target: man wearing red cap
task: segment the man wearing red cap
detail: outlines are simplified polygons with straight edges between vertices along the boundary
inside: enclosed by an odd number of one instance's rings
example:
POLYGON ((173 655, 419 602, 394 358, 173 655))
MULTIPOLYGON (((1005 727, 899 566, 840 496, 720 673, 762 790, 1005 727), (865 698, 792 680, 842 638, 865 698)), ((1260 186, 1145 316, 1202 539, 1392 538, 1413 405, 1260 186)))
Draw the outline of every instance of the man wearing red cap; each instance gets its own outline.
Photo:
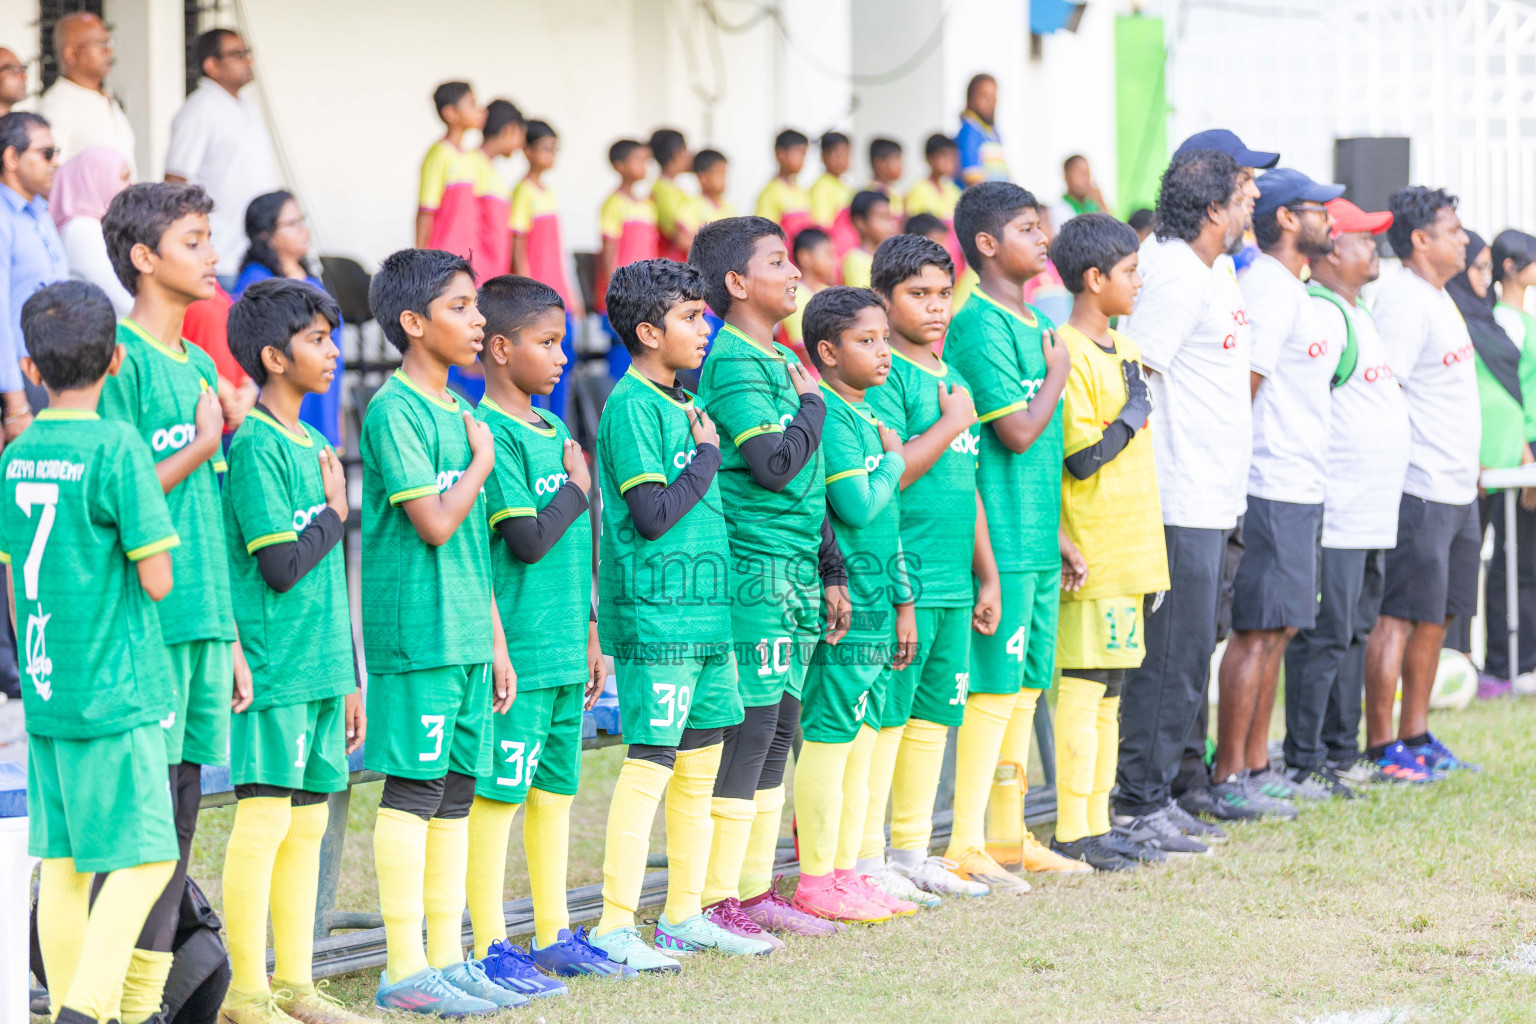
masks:
POLYGON ((1351 771, 1359 760, 1358 731, 1364 681, 1366 640, 1376 622, 1382 600, 1382 550, 1396 545, 1399 501, 1409 456, 1408 407, 1374 323, 1359 301, 1359 291, 1379 275, 1379 260, 1374 239, 1392 224, 1391 212, 1367 213, 1342 197, 1326 204, 1334 219, 1332 251, 1311 260, 1311 304, 1329 353, 1332 369, 1322 539, 1315 626, 1303 630, 1290 642, 1285 655, 1286 703, 1285 761, 1290 778, 1299 783, 1309 779, 1339 796, 1352 795, 1344 780, 1362 777, 1351 771))
POLYGON ((1457 199, 1440 189, 1411 186, 1393 193, 1390 203, 1393 219, 1387 236, 1404 267, 1379 285, 1372 309, 1394 373, 1403 386, 1410 418, 1410 451, 1399 510, 1396 546, 1386 554, 1381 614, 1366 646, 1367 753, 1382 778, 1402 778, 1430 769, 1432 780, 1448 770, 1474 767, 1459 760, 1428 731, 1429 702, 1447 624, 1455 616, 1475 613, 1481 540, 1477 509, 1481 417, 1472 343, 1466 325, 1445 285, 1465 267, 1468 238, 1456 213, 1457 199), (1401 715, 1394 735, 1392 711, 1399 675, 1402 687, 1401 715))

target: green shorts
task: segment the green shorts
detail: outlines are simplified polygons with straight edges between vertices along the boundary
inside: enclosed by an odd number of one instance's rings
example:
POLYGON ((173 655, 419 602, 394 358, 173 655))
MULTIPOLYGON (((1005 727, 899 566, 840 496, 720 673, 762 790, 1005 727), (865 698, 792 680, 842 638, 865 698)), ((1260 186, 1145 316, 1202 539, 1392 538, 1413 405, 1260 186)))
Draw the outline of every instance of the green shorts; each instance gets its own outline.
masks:
POLYGON ((733 641, 738 669, 738 687, 743 707, 756 707, 777 704, 785 692, 800 698, 811 651, 815 649, 821 605, 820 581, 809 584, 757 575, 734 576, 736 595, 731 612, 733 641))
POLYGON ((152 723, 110 736, 78 740, 29 736, 27 790, 29 825, 29 854, 42 859, 73 858, 77 873, 103 873, 144 864, 178 860, 179 849, 168 782, 165 729, 152 723))
POLYGON ((949 726, 960 726, 969 686, 972 607, 919 607, 915 609, 918 645, 913 661, 905 670, 893 673, 882 711, 881 727, 896 727, 913 718, 949 726))
POLYGON ((836 645, 822 644, 817 647, 806 675, 801 707, 801 727, 805 739, 815 742, 838 743, 854 740, 862 724, 880 729, 883 702, 892 674, 890 667, 894 636, 849 633, 836 645))
POLYGON ((743 722, 743 705, 737 690, 737 668, 733 654, 727 651, 703 657, 681 654, 676 657, 650 658, 641 661, 615 656, 615 669, 623 739, 627 744, 676 747, 685 728, 723 728, 743 722))
POLYGON ((490 664, 445 666, 396 674, 370 675, 367 688, 368 741, 365 748, 365 767, 402 778, 437 779, 451 771, 478 777, 489 776, 492 766, 492 730, 488 718, 492 713, 491 668, 490 664))
POLYGON ((531 785, 549 793, 572 796, 577 792, 581 764, 584 684, 579 682, 518 692, 507 715, 492 714, 493 774, 477 779, 476 795, 503 802, 522 804, 531 785))
POLYGON ((349 780, 344 695, 232 715, 231 734, 231 781, 233 785, 260 784, 314 793, 338 792, 347 789, 349 780))
POLYGON ((1062 669, 1125 669, 1139 667, 1145 655, 1142 618, 1144 595, 1092 599, 1085 601, 1065 601, 1061 602, 1057 656, 1062 669))
POLYGON ((160 724, 167 730, 165 743, 169 763, 187 762, 202 765, 222 765, 228 763, 233 675, 233 643, 222 640, 196 640, 166 646, 173 667, 175 705, 170 716, 160 724))
POLYGON ((998 628, 992 636, 973 634, 971 646, 969 693, 1015 694, 1022 688, 1049 690, 1053 678, 1057 626, 1060 601, 1060 566, 1047 570, 1001 573, 1001 614, 998 628))

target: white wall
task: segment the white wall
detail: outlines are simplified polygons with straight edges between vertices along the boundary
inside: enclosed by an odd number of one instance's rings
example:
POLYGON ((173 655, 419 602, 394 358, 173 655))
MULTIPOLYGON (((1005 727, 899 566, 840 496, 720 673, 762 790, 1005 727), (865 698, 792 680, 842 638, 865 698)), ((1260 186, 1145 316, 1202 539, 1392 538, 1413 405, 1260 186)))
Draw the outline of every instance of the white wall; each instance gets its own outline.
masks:
POLYGON ((38 49, 37 4, 12 1, 0 3, 0 45, 11 50, 29 66, 29 90, 34 96, 40 88, 37 63, 38 49))

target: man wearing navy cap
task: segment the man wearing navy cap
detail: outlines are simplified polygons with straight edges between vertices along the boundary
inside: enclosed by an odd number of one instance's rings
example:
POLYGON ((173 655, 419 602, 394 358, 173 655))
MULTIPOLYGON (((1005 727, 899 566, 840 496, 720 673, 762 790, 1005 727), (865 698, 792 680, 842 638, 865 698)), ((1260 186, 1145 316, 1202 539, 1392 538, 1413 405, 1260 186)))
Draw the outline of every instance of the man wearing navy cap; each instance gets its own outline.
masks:
POLYGON ((1289 798, 1328 796, 1328 791, 1308 780, 1300 786, 1268 765, 1268 731, 1286 642, 1300 630, 1315 625, 1318 551, 1322 526, 1331 378, 1338 364, 1339 347, 1329 344, 1301 276, 1310 261, 1332 251, 1333 216, 1324 204, 1343 195, 1344 186, 1318 184, 1299 171, 1279 167, 1259 177, 1253 227, 1261 253, 1239 279, 1250 327, 1253 449, 1247 480, 1247 509, 1243 521, 1244 551, 1234 583, 1232 633, 1221 665, 1217 752, 1209 799, 1220 802, 1229 790, 1240 792, 1271 815, 1289 818, 1297 813, 1289 798))

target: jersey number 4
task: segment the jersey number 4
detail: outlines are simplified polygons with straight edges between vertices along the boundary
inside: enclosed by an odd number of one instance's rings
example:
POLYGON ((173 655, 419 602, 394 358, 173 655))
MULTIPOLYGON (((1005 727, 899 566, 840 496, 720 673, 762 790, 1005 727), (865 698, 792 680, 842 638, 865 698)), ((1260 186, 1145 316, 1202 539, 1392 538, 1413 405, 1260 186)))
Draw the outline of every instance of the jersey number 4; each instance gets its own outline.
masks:
POLYGON ((1009 637, 1005 645, 1005 651, 1021 662, 1025 660, 1026 644, 1026 628, 1021 626, 1009 637))

